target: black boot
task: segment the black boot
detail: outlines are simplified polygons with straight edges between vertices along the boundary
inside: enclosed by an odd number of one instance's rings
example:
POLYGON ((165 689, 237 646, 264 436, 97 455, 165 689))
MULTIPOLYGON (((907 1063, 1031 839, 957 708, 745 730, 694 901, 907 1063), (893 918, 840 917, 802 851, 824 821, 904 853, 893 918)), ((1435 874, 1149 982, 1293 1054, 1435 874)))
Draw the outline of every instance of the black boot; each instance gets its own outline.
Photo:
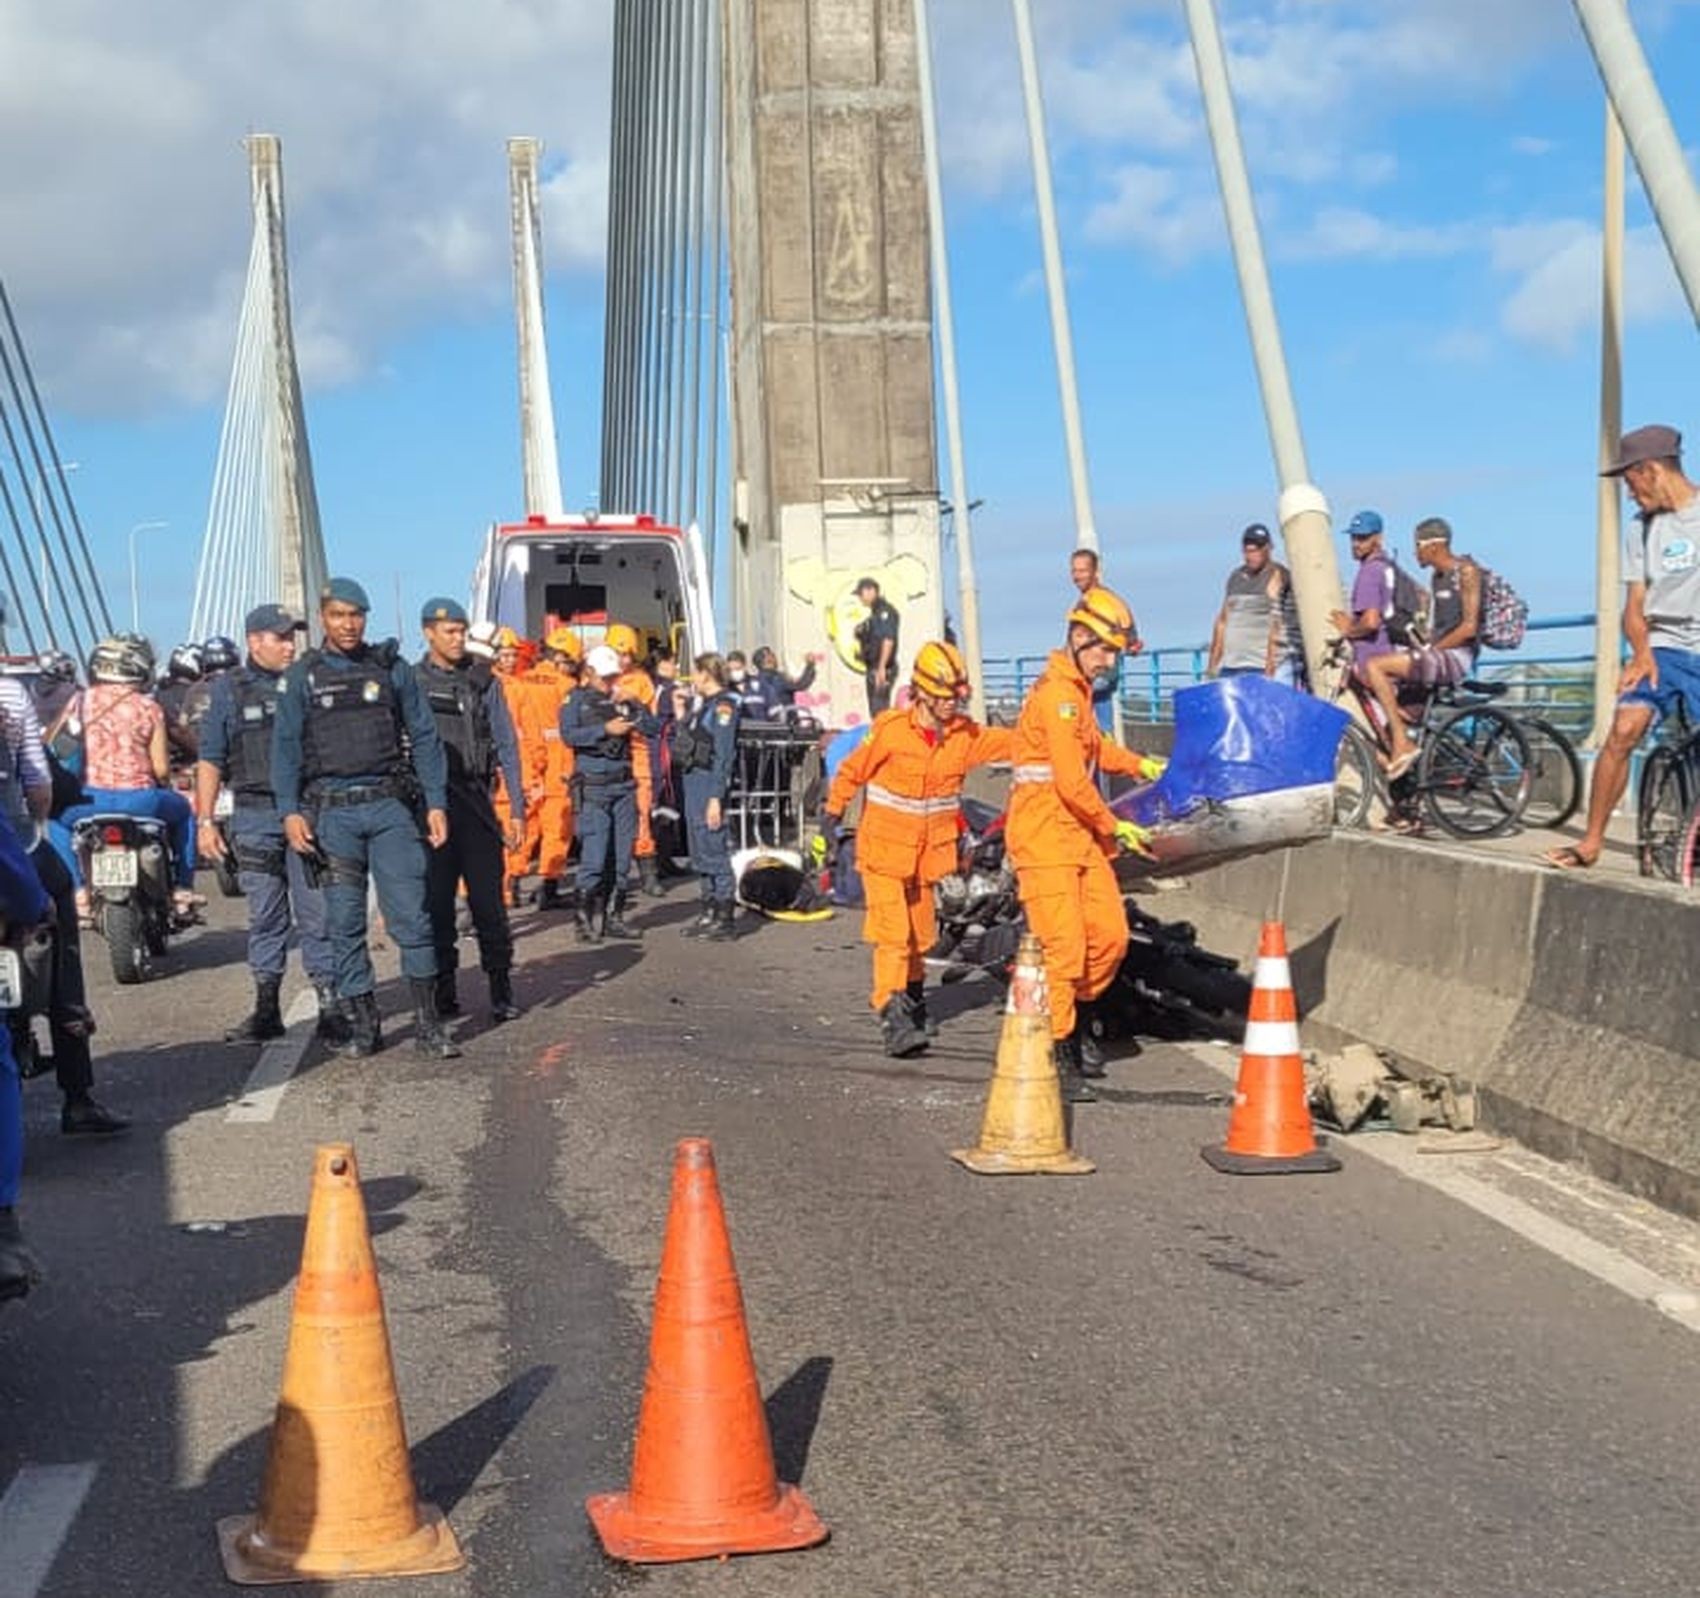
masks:
POLYGON ((665 890, 660 880, 658 864, 656 856, 638 856, 637 863, 641 890, 645 895, 658 898, 664 896, 665 890))
POLYGON ((375 994, 368 992, 343 1001, 342 1010, 348 1033, 347 1041, 340 1046, 340 1052, 348 1058, 365 1058, 376 1054, 383 1046, 380 1016, 375 994))
POLYGON ((1082 1072, 1079 1052, 1075 1036, 1054 1041, 1053 1050, 1063 1102, 1076 1104, 1097 1102, 1097 1095, 1082 1072))
POLYGON ((705 942, 724 942, 733 941, 737 938, 736 919, 736 902, 728 900, 714 904, 712 922, 702 935, 705 942))
POLYGON ((511 910, 517 910, 523 906, 523 893, 520 879, 514 878, 508 881, 505 895, 507 907, 511 910))
POLYGON ((0 1301, 25 1296, 41 1279, 42 1273, 38 1262, 25 1243, 13 1207, 0 1207, 0 1301))
POLYGON ((318 1016, 314 1037, 330 1047, 339 1048, 347 1044, 351 1037, 351 1026, 342 1004, 337 998, 332 983, 314 984, 318 1005, 318 1016))
POLYGON ((642 931, 629 925, 623 917, 629 900, 626 889, 620 889, 609 902, 603 925, 603 934, 606 938, 619 941, 640 941, 643 935, 642 931))
POLYGON ((69 1097, 64 1101, 61 1114, 61 1132, 71 1136, 106 1137, 122 1134, 129 1129, 129 1122, 109 1112, 86 1092, 74 1097, 69 1097))
POLYGON ((928 1047, 927 1035, 915 1022, 905 995, 893 995, 879 1013, 886 1055, 896 1058, 908 1058, 919 1054, 928 1047))
POLYGON ((442 1025, 436 1006, 437 978, 409 978, 409 985, 414 1004, 416 1028, 414 1043, 414 1054, 427 1058, 448 1059, 459 1057, 460 1052, 442 1025))
POLYGON ((575 911, 575 920, 577 940, 580 944, 593 945, 602 942, 601 913, 601 895, 597 893, 582 894, 575 911))
POLYGON ((435 979, 435 1013, 440 1018, 458 1017, 462 1012, 458 997, 455 970, 440 972, 435 979))
POLYGON ((681 936, 689 938, 698 938, 707 934, 714 927, 716 916, 716 904, 705 887, 699 912, 681 928, 681 936))
POLYGON ((231 1043, 261 1043, 284 1036, 286 1031, 279 1004, 281 978, 274 975, 258 975, 255 979, 256 996, 253 1012, 241 1022, 225 1031, 224 1040, 231 1043))
POLYGON ((555 878, 544 878, 540 884, 535 899, 536 907, 541 911, 553 911, 563 908, 563 902, 560 883, 555 878))
POLYGON ((909 983, 906 988, 905 997, 916 1025, 921 1028, 929 1039, 937 1038, 939 1029, 938 1024, 930 1015, 926 1001, 924 980, 917 980, 909 983))
POLYGON ((492 1021, 498 1024, 517 1019, 524 1013, 516 1001, 513 990, 511 968, 491 969, 487 974, 492 1021))
POLYGON ((1095 1033, 1091 1006, 1082 1003, 1077 1009, 1077 1020, 1072 1039, 1079 1059, 1081 1074, 1089 1079, 1102 1079, 1107 1073, 1104 1053, 1095 1033))

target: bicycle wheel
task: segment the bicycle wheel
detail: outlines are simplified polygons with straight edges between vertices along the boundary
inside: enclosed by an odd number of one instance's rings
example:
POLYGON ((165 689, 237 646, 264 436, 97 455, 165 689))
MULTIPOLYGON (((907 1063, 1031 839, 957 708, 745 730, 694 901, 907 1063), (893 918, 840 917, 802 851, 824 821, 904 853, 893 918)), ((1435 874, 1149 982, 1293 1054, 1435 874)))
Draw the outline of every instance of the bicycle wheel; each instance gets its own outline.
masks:
POLYGON ((1342 736, 1337 755, 1334 808, 1334 824, 1337 828, 1361 829, 1367 826, 1379 786, 1379 766, 1373 741, 1363 729, 1354 723, 1348 725, 1342 736))
POLYGON ((1678 859, 1678 879, 1683 886, 1692 890, 1700 887, 1700 800, 1691 807, 1681 838, 1678 859))
POLYGON ((1460 838, 1482 839, 1500 835, 1518 822, 1530 793, 1530 751, 1523 730, 1511 716, 1486 704, 1464 707, 1431 727, 1423 741, 1417 784, 1429 816, 1440 828, 1460 838))
POLYGON ((1696 797, 1690 792, 1690 772, 1676 747, 1666 745, 1655 749, 1647 758, 1639 788, 1637 810, 1637 852, 1641 876, 1672 881, 1680 880, 1680 846, 1689 811, 1696 797))
POLYGON ((1580 760, 1569 738, 1544 718, 1523 716, 1519 719, 1530 749, 1530 793, 1522 815, 1525 825, 1553 829, 1563 826, 1575 813, 1581 803, 1583 778, 1580 760))

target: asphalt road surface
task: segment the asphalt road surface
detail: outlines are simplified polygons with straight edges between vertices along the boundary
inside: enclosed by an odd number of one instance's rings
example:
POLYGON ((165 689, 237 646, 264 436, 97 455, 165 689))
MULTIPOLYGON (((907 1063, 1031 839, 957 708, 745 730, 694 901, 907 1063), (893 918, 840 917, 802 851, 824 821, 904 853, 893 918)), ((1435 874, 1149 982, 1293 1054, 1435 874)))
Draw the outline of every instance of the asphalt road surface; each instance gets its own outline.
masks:
POLYGON ((1513 1152, 1471 1160, 1475 1206, 1419 1177, 1444 1160, 1391 1166, 1360 1137, 1336 1177, 1245 1181, 1216 1175, 1197 1156, 1222 1131, 1225 1052, 1158 1044, 1114 1064, 1105 1101, 1078 1113, 1075 1140, 1099 1165, 1089 1178, 979 1179, 947 1158, 975 1133, 998 1025, 996 990, 976 983, 946 991, 947 1032, 924 1061, 889 1062, 876 1050, 855 916, 818 926, 762 925, 730 948, 703 948, 673 935, 696 895, 687 887, 646 912, 643 946, 576 950, 564 918, 520 918, 522 1022, 490 1031, 474 975, 460 1061, 416 1061, 398 1017, 390 1050, 364 1063, 307 1052, 295 1074, 249 1084, 259 1053, 212 1042, 247 1001, 237 906, 214 905, 215 925, 178 945, 156 982, 99 992, 102 1096, 138 1123, 127 1139, 81 1147, 58 1136, 51 1079, 30 1084, 26 1221, 52 1279, 25 1304, 0 1311, 0 1598, 194 1597, 225 1592, 213 1524, 254 1505, 282 1356, 314 1145, 347 1137, 359 1147, 418 1481, 458 1528, 469 1565, 455 1576, 347 1588, 535 1598, 554 1594, 987 1595, 1657 1598, 1700 1591, 1697 1231, 1513 1152), (584 1497, 625 1483, 675 1139, 694 1132, 713 1138, 781 1472, 804 1485, 833 1536, 812 1552, 632 1572, 604 1561, 585 1522, 584 1497), (1632 1292, 1651 1272, 1673 1289, 1663 1314, 1632 1292), (1552 1226, 1513 1230, 1504 1216, 1540 1212, 1552 1226), (1598 1263, 1636 1257, 1627 1288, 1598 1263))

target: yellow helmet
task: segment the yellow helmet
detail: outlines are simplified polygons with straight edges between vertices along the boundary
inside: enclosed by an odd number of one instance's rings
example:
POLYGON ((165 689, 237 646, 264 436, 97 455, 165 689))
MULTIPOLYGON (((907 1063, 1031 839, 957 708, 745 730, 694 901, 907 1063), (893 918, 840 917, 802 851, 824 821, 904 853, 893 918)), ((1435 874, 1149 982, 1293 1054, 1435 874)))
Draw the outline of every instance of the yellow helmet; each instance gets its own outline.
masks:
POLYGON ((501 626, 497 630, 492 640, 494 647, 499 650, 517 648, 519 641, 518 635, 513 628, 506 626, 501 626))
POLYGON ((578 636, 571 628, 564 626, 556 626, 543 639, 543 646, 546 651, 562 655, 576 662, 583 658, 583 646, 578 636))
POLYGON ((640 639, 635 629, 624 623, 612 623, 606 628, 603 642, 617 653, 635 656, 640 652, 640 639))
POLYGON ((930 641, 921 647, 914 660, 911 679, 916 691, 933 698, 944 700, 967 698, 970 687, 965 661, 959 650, 948 642, 930 641))
POLYGON ((1134 618, 1128 605, 1111 590, 1103 587, 1093 587, 1082 594, 1067 616, 1068 624, 1084 626, 1105 643, 1125 652, 1133 641, 1134 618))

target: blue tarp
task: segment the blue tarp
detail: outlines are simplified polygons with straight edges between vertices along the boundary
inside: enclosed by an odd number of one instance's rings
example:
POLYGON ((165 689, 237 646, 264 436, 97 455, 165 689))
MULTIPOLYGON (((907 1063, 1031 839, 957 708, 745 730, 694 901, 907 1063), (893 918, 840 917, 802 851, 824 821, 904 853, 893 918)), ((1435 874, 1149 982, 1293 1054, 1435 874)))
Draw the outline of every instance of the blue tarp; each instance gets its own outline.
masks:
POLYGON ((871 730, 871 722, 866 722, 833 735, 827 744, 824 755, 824 770, 829 781, 836 776, 839 766, 865 741, 871 730))
POLYGON ((1340 708, 1260 676, 1239 676, 1180 689, 1175 696, 1175 743, 1168 768, 1160 779, 1119 798, 1112 807, 1119 816, 1149 826, 1182 818, 1210 803, 1334 781, 1339 742, 1349 718, 1340 708))

